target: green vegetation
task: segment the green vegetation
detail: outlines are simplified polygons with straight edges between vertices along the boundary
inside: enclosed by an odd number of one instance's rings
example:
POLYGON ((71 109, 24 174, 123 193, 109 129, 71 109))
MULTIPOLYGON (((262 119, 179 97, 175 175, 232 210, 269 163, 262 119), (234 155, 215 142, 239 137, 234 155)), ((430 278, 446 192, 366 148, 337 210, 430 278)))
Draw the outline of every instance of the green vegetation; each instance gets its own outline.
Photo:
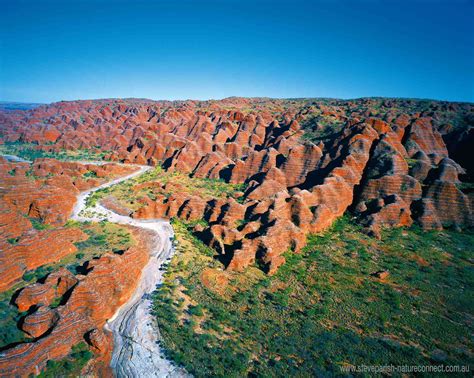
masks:
POLYGON ((87 240, 76 243, 75 244, 79 251, 76 254, 68 256, 66 260, 66 266, 71 272, 76 273, 77 268, 93 258, 99 257, 106 252, 122 253, 134 245, 134 241, 130 233, 126 227, 106 221, 101 221, 103 222, 86 224, 82 226, 83 231, 90 237, 87 240))
POLYGON ((94 171, 89 171, 85 173, 82 176, 85 178, 97 178, 97 173, 94 171))
POLYGON ((24 159, 33 161, 33 160, 41 158, 52 158, 60 160, 68 160, 72 161, 77 160, 105 160, 105 156, 111 151, 101 151, 98 149, 82 149, 68 150, 62 149, 59 152, 38 150, 38 144, 19 142, 6 142, 2 145, 0 145, 0 154, 15 155, 24 159))
POLYGON ((40 230, 51 229, 52 227, 53 226, 43 223, 43 221, 42 220, 34 218, 29 218, 32 225, 36 230, 40 230))
POLYGON ((326 233, 308 236, 308 244, 300 254, 286 254, 287 261, 273 277, 264 276, 257 268, 251 267, 241 274, 223 272, 215 262, 208 248, 193 237, 183 224, 175 222, 178 249, 165 275, 164 284, 154 293, 154 310, 168 355, 196 376, 269 376, 310 376, 341 375, 340 367, 347 365, 424 365, 442 363, 446 365, 470 365, 474 363, 470 354, 473 348, 471 315, 474 311, 474 272, 472 266, 472 255, 474 251, 474 235, 452 232, 423 232, 417 228, 406 229, 390 229, 383 232, 381 241, 366 236, 357 225, 343 217, 326 233), (372 274, 387 269, 391 274, 385 279, 379 279, 372 274))
POLYGON ((414 167, 417 164, 418 160, 418 159, 409 158, 405 158, 405 162, 406 161, 408 166, 410 169, 414 167))
POLYGON ((82 342, 72 347, 71 352, 68 357, 58 361, 49 360, 47 363, 46 369, 39 374, 39 377, 43 378, 66 377, 76 377, 80 376, 81 370, 93 356, 93 354, 85 343, 82 342))
POLYGON ((19 242, 20 238, 18 237, 14 238, 9 238, 8 237, 7 242, 12 245, 16 245, 19 242))
POLYGON ((197 219, 199 220, 190 221, 186 221, 185 223, 188 228, 192 228, 196 226, 196 225, 200 225, 204 227, 208 227, 209 225, 209 224, 206 220, 202 219, 197 219))
POLYGON ((458 189, 466 193, 468 193, 474 191, 474 183, 472 182, 462 182, 458 184, 457 185, 458 189))
POLYGON ((25 286, 28 283, 32 283, 37 281, 48 274, 54 271, 55 269, 53 265, 43 265, 34 270, 30 270, 24 273, 22 278, 24 282, 21 286, 25 286))
POLYGON ((332 138, 341 131, 344 125, 344 122, 334 119, 334 117, 320 115, 316 112, 304 120, 301 125, 304 132, 302 139, 304 141, 309 141, 315 143, 322 141, 326 141, 332 138))
POLYGON ((154 201, 159 196, 168 197, 176 192, 188 195, 195 195, 204 199, 236 197, 236 193, 245 189, 244 184, 231 184, 219 179, 197 178, 190 177, 186 174, 179 172, 167 172, 159 166, 139 176, 110 187, 99 190, 91 194, 88 198, 86 203, 88 208, 94 206, 98 200, 110 195, 117 199, 121 205, 131 210, 136 210, 142 206, 140 199, 146 196, 154 201), (166 189, 162 187, 166 185, 166 189))
POLYGON ((20 319, 24 314, 19 312, 17 307, 10 303, 10 298, 12 297, 14 290, 8 290, 8 291, 0 293, 0 348, 2 348, 13 343, 23 341, 25 340, 25 334, 17 328, 17 324, 20 320, 20 319))

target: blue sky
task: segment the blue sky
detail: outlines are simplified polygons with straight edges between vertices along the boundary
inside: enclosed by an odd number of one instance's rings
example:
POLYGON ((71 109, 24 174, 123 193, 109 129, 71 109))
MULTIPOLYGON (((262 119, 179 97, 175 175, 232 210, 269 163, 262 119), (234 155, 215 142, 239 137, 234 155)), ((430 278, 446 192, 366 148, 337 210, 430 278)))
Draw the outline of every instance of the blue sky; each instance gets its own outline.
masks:
POLYGON ((326 97, 353 98, 367 96, 412 97, 468 101, 474 101, 474 0, 413 0, 409 1, 375 0, 268 1, 226 0, 203 1, 191 0, 122 0, 44 1, 0 0, 0 100, 34 102, 117 97, 138 97, 156 99, 215 99, 232 96, 305 97, 326 97))

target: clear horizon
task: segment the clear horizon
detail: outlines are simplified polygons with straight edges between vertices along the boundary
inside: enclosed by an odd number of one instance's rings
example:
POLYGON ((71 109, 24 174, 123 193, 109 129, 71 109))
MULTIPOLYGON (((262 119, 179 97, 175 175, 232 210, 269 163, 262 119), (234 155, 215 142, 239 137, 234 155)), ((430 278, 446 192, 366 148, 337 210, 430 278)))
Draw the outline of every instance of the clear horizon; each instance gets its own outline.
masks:
POLYGON ((474 102, 474 29, 471 21, 474 15, 474 4, 468 0, 444 0, 386 1, 371 0, 269 1, 210 0, 197 3, 189 0, 173 1, 128 1, 92 0, 61 2, 53 0, 38 2, 21 0, 13 2, 3 2, 0 18, 0 100, 8 102, 48 103, 60 101, 112 98, 146 98, 156 100, 202 100, 232 97, 309 98, 354 99, 364 97, 412 98, 465 102, 474 102))

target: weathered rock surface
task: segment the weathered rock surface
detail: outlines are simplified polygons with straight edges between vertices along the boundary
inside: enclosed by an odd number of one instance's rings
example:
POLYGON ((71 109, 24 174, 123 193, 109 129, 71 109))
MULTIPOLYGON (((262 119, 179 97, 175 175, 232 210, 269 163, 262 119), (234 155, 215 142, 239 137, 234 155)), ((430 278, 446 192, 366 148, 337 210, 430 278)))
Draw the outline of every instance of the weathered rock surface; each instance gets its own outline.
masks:
MULTIPOLYGON (((36 142, 38 149, 57 151, 61 149, 100 148, 111 152, 108 157, 117 161, 159 165, 170 171, 180 171, 195 177, 225 180, 230 183, 246 183, 246 191, 238 201, 204 198, 185 194, 175 185, 169 197, 141 198, 142 207, 132 214, 137 218, 179 217, 187 221, 206 221, 208 226, 200 225, 196 231, 200 238, 215 249, 227 268, 239 270, 256 261, 271 273, 284 262, 282 254, 289 249, 297 251, 304 246, 306 234, 323 231, 347 211, 352 211, 374 236, 379 236, 384 226, 408 226, 416 222, 426 229, 447 227, 466 228, 473 226, 473 192, 462 184, 473 181, 472 166, 469 154, 472 147, 473 104, 383 99, 363 99, 351 101, 285 100, 231 98, 220 101, 187 101, 107 100, 62 102, 22 112, 0 113, 0 130, 6 141, 36 142)), ((61 220, 40 210, 55 202, 53 195, 49 204, 47 198, 29 204, 28 211, 53 224, 61 220)), ((113 208, 117 204, 109 199, 107 205, 113 208)))
POLYGON ((72 346, 84 341, 94 348, 97 356, 91 368, 99 375, 109 374, 108 365, 112 348, 112 337, 103 331, 104 324, 129 297, 135 290, 142 269, 149 259, 149 237, 142 231, 131 229, 138 244, 125 251, 122 255, 110 253, 88 263, 86 275, 74 275, 64 270, 50 274, 44 283, 35 283, 23 289, 15 300, 20 310, 31 309, 22 325, 22 330, 36 339, 34 343, 23 343, 0 353, 0 376, 6 376, 37 374, 44 367, 48 359, 61 359, 69 353, 72 346), (61 298, 57 307, 51 308, 53 299, 61 298))
POLYGON ((23 163, 10 163, 0 157, 0 274, 3 278, 0 282, 0 291, 6 290, 19 280, 26 271, 32 270, 49 263, 55 262, 77 250, 74 244, 87 238, 80 230, 62 227, 70 216, 78 193, 83 190, 96 186, 108 179, 131 172, 131 168, 112 164, 108 164, 101 166, 57 161, 53 159, 38 159, 33 164, 23 163), (42 224, 40 231, 33 228, 30 218, 42 224), (93 179, 82 176, 88 172, 93 172, 93 179))

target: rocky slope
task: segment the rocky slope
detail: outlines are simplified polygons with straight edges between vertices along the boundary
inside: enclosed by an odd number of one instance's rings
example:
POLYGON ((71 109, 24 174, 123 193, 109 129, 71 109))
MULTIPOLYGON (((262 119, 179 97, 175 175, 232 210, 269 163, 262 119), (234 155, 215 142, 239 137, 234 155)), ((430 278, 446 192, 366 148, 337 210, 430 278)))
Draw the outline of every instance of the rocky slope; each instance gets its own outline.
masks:
POLYGON ((0 274, 2 278, 0 285, 0 292, 10 288, 21 279, 24 273, 46 264, 55 262, 77 250, 73 243, 78 242, 87 238, 80 230, 63 227, 71 213, 78 194, 85 189, 97 186, 109 178, 129 172, 130 168, 109 164, 101 166, 62 162, 50 159, 36 160, 33 164, 25 163, 11 163, 0 157, 0 274), (36 223, 36 229, 31 223, 36 223))
POLYGON ((78 194, 84 190, 132 172, 136 169, 113 164, 99 165, 60 162, 52 159, 37 160, 32 164, 25 162, 9 162, 0 157, 0 271, 1 275, 0 292, 8 301, 10 306, 16 306, 21 317, 16 325, 25 333, 23 340, 2 346, 0 354, 0 376, 25 376, 38 373, 44 369, 48 360, 56 360, 66 357, 74 346, 85 341, 96 357, 88 367, 89 371, 102 376, 110 374, 109 366, 112 350, 112 335, 103 331, 104 325, 129 298, 137 285, 142 269, 148 261, 151 237, 147 233, 134 228, 130 228, 135 244, 130 247, 123 246, 119 253, 111 251, 86 261, 73 272, 57 264, 78 252, 78 242, 85 242, 91 237, 76 226, 64 224, 70 216, 78 194), (26 276, 33 274, 39 278, 30 283, 26 276), (49 274, 35 273, 49 266, 49 274))
POLYGON ((48 360, 56 360, 67 356, 73 346, 85 340, 97 356, 89 369, 100 376, 111 375, 109 367, 113 344, 111 334, 104 332, 103 328, 107 320, 113 316, 119 307, 125 303, 136 287, 142 269, 148 260, 148 237, 137 231, 133 232, 139 246, 130 248, 123 254, 107 254, 87 264, 87 271, 82 274, 74 275, 67 270, 61 270, 47 276, 45 282, 32 284, 20 291, 15 303, 21 311, 28 312, 22 323, 22 330, 33 338, 32 342, 21 343, 0 353, 0 376, 37 374, 45 367, 48 360), (52 301, 60 297, 60 305, 56 307, 52 301))
POLYGON ((189 222, 203 220, 195 229, 197 235, 217 252, 219 258, 228 269, 239 270, 256 263, 271 274, 285 261, 282 254, 290 249, 298 251, 306 244, 306 234, 323 231, 347 211, 352 211, 374 236, 378 236, 382 226, 406 226, 416 222, 426 229, 440 229, 444 227, 467 228, 473 226, 472 161, 469 157, 474 121, 473 104, 413 100, 363 99, 350 101, 328 100, 281 100, 231 98, 219 101, 187 101, 109 100, 61 102, 27 111, 0 113, 0 131, 5 142, 18 141, 35 144, 39 150, 85 149, 107 151, 107 158, 117 161, 161 166, 169 172, 178 171, 196 178, 220 179, 230 183, 245 184, 245 193, 240 198, 206 198, 177 191, 167 196, 151 196, 140 198, 143 207, 134 210, 133 216, 142 218, 177 217, 189 222))

